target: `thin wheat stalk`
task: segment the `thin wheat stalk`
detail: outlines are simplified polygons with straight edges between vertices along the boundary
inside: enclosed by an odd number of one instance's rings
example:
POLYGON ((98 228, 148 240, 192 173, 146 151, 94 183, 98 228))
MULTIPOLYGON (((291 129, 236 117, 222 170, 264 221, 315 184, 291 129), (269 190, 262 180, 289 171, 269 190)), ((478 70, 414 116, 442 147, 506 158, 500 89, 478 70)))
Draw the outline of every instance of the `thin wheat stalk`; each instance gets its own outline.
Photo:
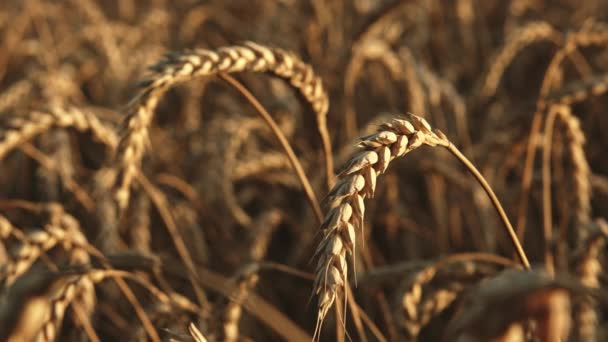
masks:
MULTIPOLYGON (((279 127, 270 115, 254 96, 241 84, 233 78, 226 74, 220 72, 219 77, 223 79, 242 93, 246 98, 255 108, 263 119, 268 124, 276 138, 278 139, 301 183, 307 198, 318 220, 322 221, 322 213, 319 205, 309 180, 289 142, 282 132, 279 127)), ((328 184, 333 183, 333 178, 332 180, 328 184)))
POLYGON ((139 183, 150 198, 152 202, 156 207, 174 243, 176 249, 179 255, 185 263, 188 270, 189 280, 193 287, 199 303, 203 306, 208 305, 208 299, 204 292, 195 280, 199 276, 190 252, 187 247, 182 235, 176 224, 172 213, 169 208, 168 201, 165 195, 159 190, 142 174, 138 172, 137 179, 139 183))
POLYGON ((267 47, 251 42, 240 45, 221 48, 216 51, 200 49, 168 54, 163 60, 151 68, 153 74, 141 84, 143 88, 139 95, 132 101, 130 110, 123 123, 123 128, 114 166, 120 171, 115 186, 115 196, 119 206, 124 209, 128 203, 131 183, 135 176, 148 142, 148 129, 152 122, 155 109, 160 99, 171 87, 187 81, 220 73, 231 73, 248 71, 257 72, 267 72, 289 81, 311 105, 315 112, 317 124, 322 141, 326 160, 326 173, 328 184, 333 182, 333 165, 329 137, 326 126, 326 119, 329 103, 320 78, 315 75, 311 67, 300 60, 293 54, 281 49, 267 47))
POLYGON ((380 126, 377 133, 362 138, 359 145, 364 150, 354 156, 339 175, 337 184, 327 196, 328 212, 321 226, 323 236, 314 255, 317 259, 316 276, 313 292, 319 297, 318 306, 318 316, 315 332, 315 337, 319 333, 324 319, 339 293, 344 294, 343 290, 348 278, 347 254, 351 255, 354 263, 357 230, 362 229, 365 209, 364 198, 373 198, 376 186, 377 177, 385 172, 391 161, 408 153, 421 146, 440 146, 449 150, 457 159, 461 161, 480 183, 491 199, 499 214, 511 238, 520 260, 525 267, 529 269, 529 262, 506 215, 494 193, 480 173, 440 131, 432 129, 426 120, 409 113, 405 119, 395 119, 380 126))
POLYGON ((197 327, 192 323, 190 323, 188 328, 191 335, 195 342, 207 342, 207 340, 197 327))

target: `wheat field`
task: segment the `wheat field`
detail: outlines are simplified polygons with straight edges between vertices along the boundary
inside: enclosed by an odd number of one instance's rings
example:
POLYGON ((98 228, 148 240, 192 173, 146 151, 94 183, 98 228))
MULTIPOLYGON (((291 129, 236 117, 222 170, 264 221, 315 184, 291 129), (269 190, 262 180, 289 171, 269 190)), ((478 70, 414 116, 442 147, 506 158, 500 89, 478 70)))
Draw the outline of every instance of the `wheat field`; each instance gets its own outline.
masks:
POLYGON ((608 279, 604 273, 608 227, 608 115, 608 0, 355 0, 351 1, 257 0, 253 1, 141 0, 2 0, 0 8, 0 341, 464 341, 603 341, 608 339, 608 279))

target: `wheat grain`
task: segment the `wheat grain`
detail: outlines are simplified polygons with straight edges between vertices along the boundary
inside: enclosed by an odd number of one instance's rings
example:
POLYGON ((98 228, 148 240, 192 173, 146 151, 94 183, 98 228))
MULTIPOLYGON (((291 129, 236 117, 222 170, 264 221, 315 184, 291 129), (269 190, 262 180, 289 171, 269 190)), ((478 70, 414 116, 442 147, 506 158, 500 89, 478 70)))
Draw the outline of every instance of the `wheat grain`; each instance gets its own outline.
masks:
MULTIPOLYGON (((544 224, 545 238, 548 244, 552 239, 551 235, 552 223, 551 193, 550 180, 551 176, 550 165, 550 160, 553 130, 553 126, 556 119, 563 123, 566 131, 567 142, 567 146, 572 163, 573 171, 572 178, 574 182, 575 194, 574 208, 575 214, 575 223, 577 239, 582 242, 586 237, 586 230, 583 228, 589 223, 591 215, 591 197, 590 170, 584 150, 585 136, 580 127, 579 119, 573 115, 569 106, 565 105, 552 105, 549 109, 549 113, 547 117, 543 150, 543 162, 544 224)), ((548 254, 547 258, 552 259, 548 254)), ((547 261, 549 264, 553 261, 547 261)))
POLYGON ((192 323, 190 323, 188 328, 191 335, 194 338, 195 342, 207 342, 206 338, 204 336, 196 326, 192 323))

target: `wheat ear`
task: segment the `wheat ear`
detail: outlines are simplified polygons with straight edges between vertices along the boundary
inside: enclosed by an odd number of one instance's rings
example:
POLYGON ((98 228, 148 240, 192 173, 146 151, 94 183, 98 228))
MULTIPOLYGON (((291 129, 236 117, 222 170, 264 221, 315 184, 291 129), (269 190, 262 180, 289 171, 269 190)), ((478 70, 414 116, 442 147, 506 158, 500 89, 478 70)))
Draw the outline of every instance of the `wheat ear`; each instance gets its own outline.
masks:
POLYGON ((287 80, 311 105, 316 114, 316 119, 325 154, 328 184, 331 184, 333 176, 333 164, 329 137, 326 126, 326 117, 329 101, 321 80, 314 72, 310 65, 304 63, 292 53, 276 48, 270 48, 251 42, 240 45, 224 47, 215 51, 199 49, 167 54, 165 58, 151 68, 153 74, 141 84, 143 88, 139 95, 132 101, 130 110, 123 123, 123 128, 114 166, 120 171, 115 186, 115 197, 120 207, 125 208, 128 203, 131 183, 137 172, 138 167, 144 154, 145 147, 148 142, 148 129, 152 122, 155 108, 163 94, 173 86, 191 80, 220 73, 250 72, 266 72, 287 80))
POLYGON ((116 136, 113 130, 103 123, 92 113, 73 107, 65 107, 55 106, 46 111, 35 111, 31 112, 26 116, 21 117, 17 116, 10 119, 0 135, 0 160, 2 160, 8 153, 21 144, 55 127, 62 128, 72 128, 80 132, 90 131, 95 138, 101 142, 111 147, 116 146, 117 142, 116 136))
POLYGON ((529 269, 529 262, 502 207, 490 187, 477 170, 447 138, 441 131, 432 129, 426 120, 410 113, 405 119, 394 119, 380 126, 377 133, 362 138, 359 145, 363 150, 354 156, 338 176, 338 181, 327 197, 328 212, 321 226, 323 236, 314 255, 318 260, 315 274, 314 293, 318 295, 318 318, 314 336, 320 331, 323 320, 335 301, 339 292, 343 294, 348 272, 346 256, 350 254, 354 260, 357 230, 362 229, 365 209, 364 198, 373 198, 378 176, 385 172, 391 161, 406 154, 423 145, 445 147, 463 163, 476 178, 490 197, 506 227, 523 265, 529 269))
MULTIPOLYGON (((608 225, 604 219, 599 219, 594 222, 596 228, 586 234, 585 240, 580 241, 580 249, 578 257, 575 263, 575 271, 581 283, 585 286, 596 289, 601 287, 600 277, 603 269, 600 261, 602 252, 605 248, 608 235, 608 225)), ((598 339, 598 333, 597 329, 599 324, 598 309, 595 299, 590 298, 575 305, 574 315, 574 319, 576 323, 576 337, 582 341, 594 341, 598 339)), ((580 230, 584 229, 587 230, 589 225, 581 227, 576 227, 580 230)))

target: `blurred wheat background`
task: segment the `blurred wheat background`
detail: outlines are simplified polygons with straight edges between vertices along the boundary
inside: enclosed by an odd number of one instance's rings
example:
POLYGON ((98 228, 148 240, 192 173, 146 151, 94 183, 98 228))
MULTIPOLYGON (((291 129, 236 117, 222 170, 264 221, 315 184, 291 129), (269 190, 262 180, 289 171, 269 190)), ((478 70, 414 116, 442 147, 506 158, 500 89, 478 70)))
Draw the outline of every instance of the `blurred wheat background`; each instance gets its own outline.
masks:
POLYGON ((608 231, 608 128, 608 0, 356 0, 350 1, 256 0, 252 1, 138 0, 2 0, 0 12, 0 341, 602 341, 608 338, 605 247, 608 231))

